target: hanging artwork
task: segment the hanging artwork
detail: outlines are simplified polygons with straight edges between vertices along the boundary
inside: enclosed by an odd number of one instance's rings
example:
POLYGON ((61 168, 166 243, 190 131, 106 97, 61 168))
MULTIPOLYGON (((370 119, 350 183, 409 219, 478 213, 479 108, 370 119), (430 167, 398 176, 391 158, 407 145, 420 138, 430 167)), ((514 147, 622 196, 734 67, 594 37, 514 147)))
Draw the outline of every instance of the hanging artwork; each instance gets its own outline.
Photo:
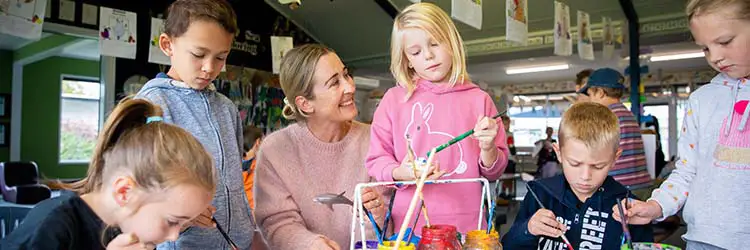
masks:
POLYGON ((482 25, 482 0, 451 0, 451 6, 452 10, 451 13, 451 17, 477 29, 481 29, 482 25))
POLYGON ((82 16, 81 14, 82 23, 90 25, 95 26, 97 25, 98 17, 98 11, 99 7, 98 6, 84 3, 82 6, 82 16))
POLYGON ((70 22, 75 22, 76 12, 76 3, 75 1, 65 0, 60 0, 59 2, 58 15, 58 19, 70 22))
POLYGON ((281 61, 285 53, 293 48, 293 38, 284 36, 271 36, 272 57, 273 69, 273 73, 278 74, 279 72, 281 61))
POLYGON ((588 13, 579 10, 577 15, 578 19, 578 35, 577 39, 579 57, 584 60, 594 60, 594 55, 591 31, 590 18, 588 13))
POLYGON ((564 3, 555 1, 555 20, 553 31, 554 29, 554 54, 561 56, 568 56, 572 55, 572 39, 570 29, 570 11, 568 6, 564 3))
POLYGON ((0 28, 0 33, 32 40, 37 40, 41 38, 42 28, 47 7, 48 0, 0 0, 0 28))
POLYGON ((135 59, 136 54, 137 14, 133 12, 101 7, 100 12, 99 44, 101 56, 111 56, 131 59, 135 59))
POLYGON ((165 65, 171 65, 170 58, 160 49, 159 44, 159 36, 163 33, 164 27, 164 19, 156 18, 151 18, 151 26, 149 48, 149 53, 148 62, 153 63, 165 65))
POLYGON ((614 33, 614 27, 612 23, 612 19, 608 17, 602 17, 603 37, 603 47, 602 51, 603 55, 603 59, 607 60, 611 59, 614 53, 616 38, 614 33))
POLYGON ((528 40, 528 23, 527 0, 506 0, 506 40, 515 42, 521 45, 526 45, 528 40))

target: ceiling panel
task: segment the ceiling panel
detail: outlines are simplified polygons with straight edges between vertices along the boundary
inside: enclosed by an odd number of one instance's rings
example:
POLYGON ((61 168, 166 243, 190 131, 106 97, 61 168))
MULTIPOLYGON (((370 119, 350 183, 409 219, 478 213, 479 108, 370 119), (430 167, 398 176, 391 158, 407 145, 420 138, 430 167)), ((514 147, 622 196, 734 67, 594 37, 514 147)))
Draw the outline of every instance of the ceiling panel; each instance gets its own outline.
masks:
MULTIPOLYGON (((303 27, 315 38, 336 50, 344 61, 358 61, 373 58, 387 59, 390 35, 393 20, 377 5, 375 0, 301 0, 302 4, 297 10, 292 10, 286 6, 279 4, 277 0, 265 0, 298 25, 303 27)), ((469 70, 474 79, 484 81, 492 85, 507 83, 522 83, 566 79, 571 79, 580 69, 606 66, 620 68, 624 68, 626 63, 621 59, 589 61, 581 61, 577 55, 566 57, 552 56, 552 49, 535 50, 476 55, 469 59, 469 70), (513 65, 556 62, 563 61, 571 64, 571 70, 510 76, 504 74, 504 68, 513 65)), ((479 30, 454 20, 465 41, 500 37, 505 35, 505 22, 504 18, 505 0, 485 0, 483 8, 483 28, 479 30)), ((592 23, 596 24, 600 22, 602 17, 610 17, 616 21, 626 21, 618 0, 565 0, 571 11, 571 26, 576 27, 576 11, 581 10, 589 13, 592 23)), ((686 0, 632 0, 641 21, 654 19, 659 17, 683 15, 686 0)), ((552 29, 554 16, 554 0, 529 0, 529 32, 547 31, 552 29)), ((655 53, 678 49, 693 49, 686 34, 683 32, 672 36, 644 37, 641 41, 641 46, 652 46, 655 53)), ((695 59, 665 63, 651 63, 652 69, 672 70, 678 68, 699 68, 706 67, 704 59, 695 59)), ((372 66, 357 68, 357 73, 380 79, 387 79, 391 78, 387 70, 387 61, 372 66)), ((438 5, 450 15, 451 9, 451 0, 426 0, 438 5)), ((410 0, 387 0, 400 10, 411 4, 410 0)), ((601 57, 597 50, 597 58, 601 57)))
POLYGON ((293 10, 287 6, 279 4, 278 0, 265 0, 269 4, 321 42, 334 49, 345 60, 350 60, 388 52, 389 44, 390 29, 392 26, 392 18, 372 0, 303 0, 302 5, 293 10))

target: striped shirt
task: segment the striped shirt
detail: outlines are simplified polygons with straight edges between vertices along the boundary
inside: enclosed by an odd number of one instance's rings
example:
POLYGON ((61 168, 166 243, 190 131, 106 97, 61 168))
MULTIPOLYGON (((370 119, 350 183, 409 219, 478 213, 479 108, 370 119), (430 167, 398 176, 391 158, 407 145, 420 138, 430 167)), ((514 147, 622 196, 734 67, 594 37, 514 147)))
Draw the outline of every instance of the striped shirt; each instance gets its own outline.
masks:
POLYGON ((639 124, 631 111, 626 108, 622 103, 609 105, 610 110, 618 117, 620 128, 620 142, 619 146, 622 151, 620 158, 616 161, 615 166, 610 170, 609 175, 626 187, 631 190, 635 190, 643 188, 649 188, 652 184, 652 180, 647 170, 644 146, 639 124))

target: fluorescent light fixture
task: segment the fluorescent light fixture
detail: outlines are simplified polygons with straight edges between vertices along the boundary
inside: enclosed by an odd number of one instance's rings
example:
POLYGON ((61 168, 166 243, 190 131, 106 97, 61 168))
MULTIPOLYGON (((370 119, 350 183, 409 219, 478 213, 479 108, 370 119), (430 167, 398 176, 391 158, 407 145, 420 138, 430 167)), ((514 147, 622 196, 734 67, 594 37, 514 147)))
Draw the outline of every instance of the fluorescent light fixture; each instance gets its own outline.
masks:
POLYGON ((700 58, 704 57, 704 52, 683 52, 685 53, 665 54, 659 55, 655 55, 651 56, 650 61, 654 62, 661 61, 679 60, 684 59, 696 58, 700 58))
POLYGON ((380 83, 380 81, 376 79, 355 76, 353 80, 354 80, 355 84, 358 88, 369 89, 375 89, 379 87, 380 83))
POLYGON ((569 69, 569 64, 555 64, 555 65, 533 66, 528 67, 506 68, 506 74, 510 75, 515 74, 531 73, 538 72, 552 71, 559 70, 564 70, 569 69))

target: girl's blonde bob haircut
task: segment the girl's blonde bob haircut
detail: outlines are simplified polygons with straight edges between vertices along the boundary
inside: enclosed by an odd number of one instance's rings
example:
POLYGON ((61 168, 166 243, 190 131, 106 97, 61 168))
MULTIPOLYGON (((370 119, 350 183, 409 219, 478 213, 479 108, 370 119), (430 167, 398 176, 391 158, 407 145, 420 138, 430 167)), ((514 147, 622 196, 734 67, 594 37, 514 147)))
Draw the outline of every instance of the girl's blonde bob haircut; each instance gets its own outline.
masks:
POLYGON ((452 58, 452 64, 449 81, 450 85, 460 84, 470 81, 466 68, 466 54, 462 39, 455 25, 451 19, 444 11, 434 4, 428 3, 418 3, 410 5, 406 8, 395 18, 391 38, 391 61, 390 70, 399 85, 407 89, 406 99, 408 100, 413 93, 416 86, 416 72, 410 66, 404 50, 403 37, 403 31, 406 29, 414 28, 423 30, 432 36, 438 43, 447 44, 450 48, 449 52, 452 58))

